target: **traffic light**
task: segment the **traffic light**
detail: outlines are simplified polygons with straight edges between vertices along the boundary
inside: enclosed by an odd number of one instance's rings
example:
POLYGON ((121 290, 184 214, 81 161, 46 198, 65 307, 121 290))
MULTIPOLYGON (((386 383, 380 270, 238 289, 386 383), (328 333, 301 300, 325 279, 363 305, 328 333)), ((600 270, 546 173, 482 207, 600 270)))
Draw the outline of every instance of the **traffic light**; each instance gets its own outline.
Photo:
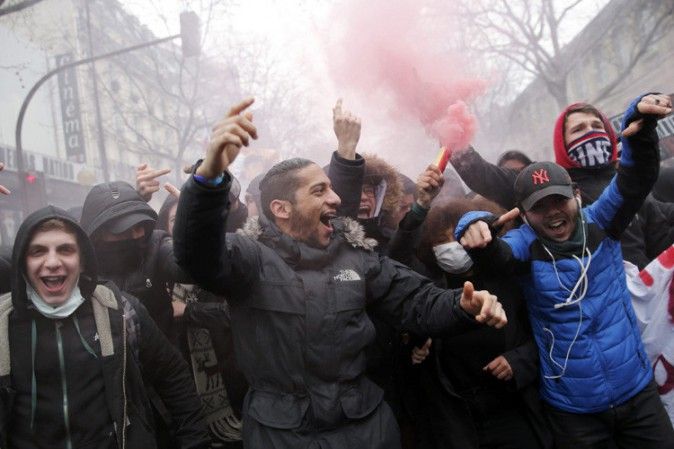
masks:
POLYGON ((185 11, 180 14, 180 24, 183 57, 199 56, 201 47, 200 24, 200 20, 196 13, 192 11, 185 11))
POLYGON ((44 173, 33 171, 24 171, 21 176, 24 199, 26 205, 25 210, 30 213, 47 205, 47 198, 45 184, 44 173))

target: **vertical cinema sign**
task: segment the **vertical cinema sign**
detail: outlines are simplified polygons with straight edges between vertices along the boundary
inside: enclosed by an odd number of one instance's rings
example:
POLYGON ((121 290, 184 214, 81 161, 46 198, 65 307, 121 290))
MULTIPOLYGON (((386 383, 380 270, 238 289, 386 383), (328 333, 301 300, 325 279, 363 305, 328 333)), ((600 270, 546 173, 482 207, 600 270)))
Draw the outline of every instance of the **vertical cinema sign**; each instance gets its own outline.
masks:
MULTIPOLYGON (((82 163, 86 162, 84 143, 82 129, 82 122, 78 90, 76 69, 72 67, 58 73, 57 79, 61 105, 62 124, 66 151, 67 160, 78 163, 82 163)), ((56 56, 56 65, 60 67, 73 61, 72 53, 67 53, 56 56)))

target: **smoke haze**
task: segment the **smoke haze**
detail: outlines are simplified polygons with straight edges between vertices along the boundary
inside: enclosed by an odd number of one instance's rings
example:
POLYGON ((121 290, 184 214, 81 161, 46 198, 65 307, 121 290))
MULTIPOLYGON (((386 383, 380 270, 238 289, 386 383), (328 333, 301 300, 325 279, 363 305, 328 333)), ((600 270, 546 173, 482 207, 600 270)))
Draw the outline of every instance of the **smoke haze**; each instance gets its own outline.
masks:
POLYGON ((370 1, 346 0, 334 8, 329 22, 333 28, 327 48, 328 67, 338 89, 350 88, 378 104, 388 108, 388 116, 396 121, 413 119, 420 123, 431 138, 451 148, 461 148, 469 144, 475 133, 477 124, 467 105, 486 89, 487 83, 466 70, 467 65, 460 55, 448 53, 442 46, 450 37, 450 30, 428 26, 423 3, 409 0, 374 0, 370 1))

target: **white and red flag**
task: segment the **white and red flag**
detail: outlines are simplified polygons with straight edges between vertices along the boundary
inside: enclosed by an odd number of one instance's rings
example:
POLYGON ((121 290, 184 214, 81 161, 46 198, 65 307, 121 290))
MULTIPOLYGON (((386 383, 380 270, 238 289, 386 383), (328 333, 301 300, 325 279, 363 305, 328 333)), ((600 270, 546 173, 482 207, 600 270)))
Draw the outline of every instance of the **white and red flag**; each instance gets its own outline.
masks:
POLYGON ((632 301, 644 345, 654 371, 654 376, 660 395, 671 421, 674 423, 674 285, 672 281, 674 276, 674 244, 665 251, 640 272, 633 264, 625 261, 625 269, 627 276, 627 285, 632 297, 632 301))

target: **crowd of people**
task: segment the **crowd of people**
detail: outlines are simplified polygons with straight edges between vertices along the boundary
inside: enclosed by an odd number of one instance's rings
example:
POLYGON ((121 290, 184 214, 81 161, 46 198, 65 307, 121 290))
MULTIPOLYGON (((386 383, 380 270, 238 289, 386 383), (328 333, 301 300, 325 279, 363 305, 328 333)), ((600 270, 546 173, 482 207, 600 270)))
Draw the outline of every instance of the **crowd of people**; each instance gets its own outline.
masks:
MULTIPOLYGON (((673 418, 674 354, 662 353, 672 330, 655 336, 648 325, 664 309, 674 323, 674 210, 671 169, 661 170, 656 122, 672 112, 671 97, 651 92, 635 99, 626 110, 619 134, 600 110, 589 104, 576 102, 562 111, 553 127, 554 161, 534 162, 521 151, 507 151, 492 165, 471 147, 451 152, 452 172, 430 164, 413 182, 380 155, 357 153, 362 123, 338 101, 332 113, 337 148, 326 168, 302 157, 283 160, 255 178, 244 191, 229 170, 242 148, 258 137, 248 99, 236 105, 214 126, 208 148, 180 189, 166 182, 169 194, 158 212, 148 204, 168 170, 139 165, 135 187, 121 180, 93 186, 83 204, 66 211, 50 205, 29 215, 20 226, 10 258, 0 263, 0 448, 319 448, 328 449, 539 448, 674 448, 673 418), (669 303, 659 307, 642 285, 669 288, 669 303), (472 192, 463 190, 456 173, 472 192)), ((0 194, 13 194, 0 185, 0 194)))

